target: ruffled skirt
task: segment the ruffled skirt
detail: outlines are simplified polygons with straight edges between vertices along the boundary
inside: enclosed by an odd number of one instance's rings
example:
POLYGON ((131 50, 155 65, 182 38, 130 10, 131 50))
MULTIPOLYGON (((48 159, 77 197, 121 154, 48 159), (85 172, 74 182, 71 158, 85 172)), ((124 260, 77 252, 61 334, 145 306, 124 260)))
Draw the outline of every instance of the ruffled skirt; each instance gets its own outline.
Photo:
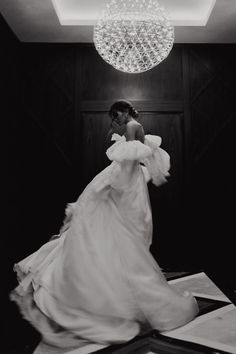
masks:
POLYGON ((168 330, 182 325, 194 318, 198 311, 195 299, 190 295, 180 294, 167 283, 158 265, 149 251, 152 234, 152 216, 147 186, 143 168, 137 163, 126 183, 124 183, 119 163, 113 162, 90 183, 73 206, 72 218, 61 236, 46 243, 39 250, 14 266, 18 275, 19 285, 11 294, 11 298, 18 303, 25 318, 41 333, 44 342, 57 347, 67 349, 78 348, 78 353, 91 353, 91 343, 97 350, 109 345, 126 342, 142 332, 152 328, 162 331, 168 330))

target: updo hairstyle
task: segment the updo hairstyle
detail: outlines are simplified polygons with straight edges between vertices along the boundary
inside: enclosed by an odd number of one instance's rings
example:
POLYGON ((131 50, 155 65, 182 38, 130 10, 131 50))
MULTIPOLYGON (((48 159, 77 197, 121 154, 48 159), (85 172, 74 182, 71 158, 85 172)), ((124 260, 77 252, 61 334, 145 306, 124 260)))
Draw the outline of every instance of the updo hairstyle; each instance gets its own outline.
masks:
POLYGON ((113 120, 117 117, 117 113, 118 111, 123 113, 128 112, 128 113, 132 118, 137 119, 139 114, 138 113, 138 112, 130 102, 126 100, 117 100, 111 107, 109 113, 110 118, 113 120))

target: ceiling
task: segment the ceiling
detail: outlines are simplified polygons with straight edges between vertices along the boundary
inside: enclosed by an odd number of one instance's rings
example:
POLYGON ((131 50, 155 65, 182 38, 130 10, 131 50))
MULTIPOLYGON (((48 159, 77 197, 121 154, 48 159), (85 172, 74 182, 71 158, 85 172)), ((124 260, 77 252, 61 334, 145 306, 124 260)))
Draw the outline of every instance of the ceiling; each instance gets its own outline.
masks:
MULTIPOLYGON (((88 43, 93 41, 93 26, 101 11, 104 5, 105 0, 0 0, 0 10, 5 19, 18 38, 23 42, 34 42, 79 43, 88 43)), ((175 43, 236 43, 236 0, 159 0, 160 3, 165 6, 175 27, 175 43)))
MULTIPOLYGON (((166 10, 167 10, 174 25, 180 26, 184 26, 188 25, 193 26, 198 25, 202 26, 206 24, 213 9, 216 2, 216 0, 159 0, 159 3, 164 6, 166 10)), ((81 0, 52 0, 53 5, 59 20, 62 25, 92 25, 96 24, 96 21, 104 8, 107 0, 91 0, 87 1, 81 0)), ((146 0, 136 0, 141 4, 149 2, 146 0)))

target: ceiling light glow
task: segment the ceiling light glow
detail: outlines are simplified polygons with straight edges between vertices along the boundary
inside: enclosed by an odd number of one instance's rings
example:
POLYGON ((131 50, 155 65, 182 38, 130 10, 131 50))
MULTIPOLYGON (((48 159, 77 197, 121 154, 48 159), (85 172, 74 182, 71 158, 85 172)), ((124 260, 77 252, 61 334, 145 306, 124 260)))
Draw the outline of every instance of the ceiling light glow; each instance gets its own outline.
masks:
POLYGON ((106 5, 102 15, 94 27, 94 43, 97 50, 101 57, 108 63, 118 70, 129 73, 140 73, 148 70, 154 67, 163 61, 168 55, 173 47, 174 37, 174 28, 170 21, 164 8, 160 6, 157 0, 109 0, 106 5))

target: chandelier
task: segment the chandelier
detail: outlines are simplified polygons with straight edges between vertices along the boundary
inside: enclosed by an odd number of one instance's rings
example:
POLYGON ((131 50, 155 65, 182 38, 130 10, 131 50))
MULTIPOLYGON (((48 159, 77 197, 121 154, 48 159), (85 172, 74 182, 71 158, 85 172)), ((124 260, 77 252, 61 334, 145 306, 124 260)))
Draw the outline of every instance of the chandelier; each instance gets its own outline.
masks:
POLYGON ((109 0, 106 5, 102 15, 94 27, 94 43, 97 51, 104 60, 118 70, 129 73, 139 73, 144 72, 154 67, 164 60, 168 55, 172 48, 174 40, 174 29, 169 20, 165 10, 159 4, 157 0, 109 0))

